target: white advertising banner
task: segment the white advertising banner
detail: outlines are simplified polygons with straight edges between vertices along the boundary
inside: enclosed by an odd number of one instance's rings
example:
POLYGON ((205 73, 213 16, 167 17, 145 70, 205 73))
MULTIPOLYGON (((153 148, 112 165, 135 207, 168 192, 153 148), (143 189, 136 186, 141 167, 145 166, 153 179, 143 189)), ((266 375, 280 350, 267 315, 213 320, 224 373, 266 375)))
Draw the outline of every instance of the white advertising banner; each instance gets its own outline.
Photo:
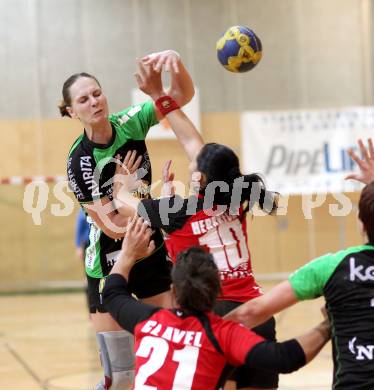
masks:
MULTIPOLYGON (((195 94, 191 101, 186 105, 182 109, 192 122, 200 132, 200 109, 199 92, 197 88, 195 88, 195 94)), ((176 138, 166 118, 159 122, 159 124, 152 127, 147 135, 147 139, 171 139, 176 138)), ((132 104, 137 104, 146 101, 151 98, 138 89, 132 89, 132 104)))
POLYGON ((360 189, 362 185, 343 179, 347 174, 357 169, 347 153, 347 148, 353 148, 357 150, 357 141, 360 137, 366 142, 367 138, 374 137, 374 107, 354 107, 352 108, 317 110, 243 112, 241 117, 242 171, 246 173, 255 172, 263 174, 269 189, 278 191, 284 194, 303 194, 331 192, 354 191, 360 189))

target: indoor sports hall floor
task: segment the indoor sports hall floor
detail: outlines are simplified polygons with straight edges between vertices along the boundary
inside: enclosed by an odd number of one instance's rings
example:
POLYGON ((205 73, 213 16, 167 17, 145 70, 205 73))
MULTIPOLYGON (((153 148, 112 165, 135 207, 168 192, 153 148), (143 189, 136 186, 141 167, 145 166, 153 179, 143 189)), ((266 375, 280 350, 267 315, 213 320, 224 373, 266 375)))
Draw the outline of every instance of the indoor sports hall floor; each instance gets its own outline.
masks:
MULTIPOLYGON (((100 370, 94 334, 89 321, 83 293, 65 293, 63 294, 34 295, 0 296, 0 389, 15 390, 36 390, 40 389, 63 390, 90 390, 100 377, 100 370)), ((330 342, 310 365, 296 373, 281 376, 280 390, 324 390, 331 389, 332 361, 331 363, 330 342)), ((323 303, 322 299, 309 302, 303 302, 277 316, 278 335, 281 340, 301 333, 321 319, 319 308, 323 303)))

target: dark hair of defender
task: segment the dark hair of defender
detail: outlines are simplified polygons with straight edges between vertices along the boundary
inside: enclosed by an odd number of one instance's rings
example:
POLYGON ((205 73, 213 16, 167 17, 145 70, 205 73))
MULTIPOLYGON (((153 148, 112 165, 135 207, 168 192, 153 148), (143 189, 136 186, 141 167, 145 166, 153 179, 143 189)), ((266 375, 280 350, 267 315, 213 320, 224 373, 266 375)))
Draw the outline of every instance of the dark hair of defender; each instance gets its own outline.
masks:
POLYGON ((207 253, 200 248, 193 247, 179 253, 177 257, 175 266, 173 267, 171 275, 173 284, 175 289, 176 300, 182 310, 193 313, 204 312, 212 310, 220 291, 220 280, 218 270, 211 254, 207 253))
POLYGON ((242 177, 243 183, 248 183, 248 187, 242 189, 240 203, 241 206, 245 201, 248 201, 248 209, 251 209, 256 202, 262 210, 269 214, 273 214, 277 208, 277 201, 279 194, 275 192, 267 191, 264 183, 261 177, 257 174, 253 174, 243 175, 240 170, 239 159, 233 150, 224 145, 215 143, 209 143, 204 145, 197 157, 197 170, 206 176, 206 182, 205 189, 210 183, 219 181, 227 183, 229 187, 229 192, 216 192, 214 199, 215 204, 238 207, 238 204, 231 205, 232 195, 235 189, 240 183, 236 180, 242 177))

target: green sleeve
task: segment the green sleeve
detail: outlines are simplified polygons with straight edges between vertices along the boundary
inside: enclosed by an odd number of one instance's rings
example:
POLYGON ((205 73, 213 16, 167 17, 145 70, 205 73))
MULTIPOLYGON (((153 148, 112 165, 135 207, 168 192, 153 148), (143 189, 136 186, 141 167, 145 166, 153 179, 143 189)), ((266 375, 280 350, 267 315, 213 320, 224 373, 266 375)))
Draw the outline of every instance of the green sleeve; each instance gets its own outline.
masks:
POLYGON ((335 270, 340 261, 335 261, 337 260, 333 254, 327 254, 311 261, 291 274, 289 278, 289 281, 293 289, 298 300, 303 300, 316 298, 322 295, 324 287, 332 274, 335 270))
POLYGON ((139 140, 144 140, 150 128, 151 127, 158 123, 155 110, 153 101, 148 101, 143 103, 131 106, 122 111, 117 113, 110 116, 110 120, 115 122, 119 124, 120 128, 126 133, 126 137, 130 139, 139 140))
POLYGON ((325 286, 338 266, 346 257, 359 252, 369 250, 373 250, 373 245, 361 245, 359 246, 351 247, 332 254, 327 254, 312 261, 297 270, 289 276, 289 281, 293 289, 298 300, 312 299, 323 295, 323 291, 325 286))

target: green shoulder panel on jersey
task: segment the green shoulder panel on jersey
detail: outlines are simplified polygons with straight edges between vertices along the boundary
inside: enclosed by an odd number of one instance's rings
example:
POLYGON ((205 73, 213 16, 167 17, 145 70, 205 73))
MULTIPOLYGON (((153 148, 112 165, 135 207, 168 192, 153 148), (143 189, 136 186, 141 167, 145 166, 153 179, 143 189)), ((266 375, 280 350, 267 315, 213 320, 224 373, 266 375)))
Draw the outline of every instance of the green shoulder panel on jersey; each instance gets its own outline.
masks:
POLYGON ((68 158, 70 157, 73 152, 77 147, 81 141, 83 137, 84 134, 81 134, 76 140, 73 144, 68 154, 68 158))
POLYGON ((112 159, 115 158, 115 152, 123 145, 130 140, 140 141, 145 139, 145 137, 150 127, 158 123, 157 120, 154 108, 153 103, 150 101, 138 105, 132 106, 119 113, 110 115, 109 119, 115 128, 116 134, 115 140, 111 146, 107 148, 95 148, 93 152, 94 158, 100 170, 112 159))
POLYGON ((117 131, 124 132, 128 139, 139 140, 144 140, 150 128, 154 125, 158 123, 153 101, 148 101, 146 102, 131 106, 120 112, 109 116, 109 120, 115 127, 117 131))
POLYGON ((323 295, 323 289, 340 263, 349 255, 367 250, 374 250, 374 246, 370 245, 362 245, 353 247, 334 253, 330 253, 322 256, 311 261, 304 266, 300 268, 290 275, 289 281, 293 289, 298 300, 312 299, 323 295))

